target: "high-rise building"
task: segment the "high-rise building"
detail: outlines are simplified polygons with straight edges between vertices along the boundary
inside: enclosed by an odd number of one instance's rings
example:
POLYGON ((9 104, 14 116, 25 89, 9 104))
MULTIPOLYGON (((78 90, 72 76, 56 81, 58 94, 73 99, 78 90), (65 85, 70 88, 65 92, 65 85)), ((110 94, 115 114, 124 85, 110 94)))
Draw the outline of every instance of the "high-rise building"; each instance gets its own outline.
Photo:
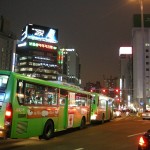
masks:
MULTIPOLYGON (((107 94, 105 95, 109 96, 113 98, 116 98, 116 96, 115 89, 119 89, 119 79, 116 77, 109 76, 111 77, 108 78, 104 77, 103 80, 101 92, 103 94, 107 94)), ((117 94, 118 96, 118 92, 117 94)), ((117 95, 117 99, 118 97, 117 95)))
POLYGON ((16 46, 16 36, 10 31, 9 27, 9 23, 2 15, 0 18, 0 69, 3 70, 7 70, 14 71, 14 58, 16 46))
POLYGON ((86 87, 85 85, 84 90, 88 91, 93 92, 101 93, 101 86, 100 81, 96 81, 96 83, 92 83, 90 82, 86 83, 86 87))
POLYGON ((60 50, 61 52, 61 57, 60 55, 61 61, 60 59, 61 63, 62 72, 61 77, 63 77, 59 80, 63 81, 65 77, 65 81, 71 84, 77 85, 81 85, 80 72, 81 67, 80 63, 79 56, 75 49, 62 49, 60 50))
POLYGON ((133 71, 132 64, 133 60, 132 55, 132 47, 120 47, 119 51, 120 63, 120 97, 124 105, 128 106, 129 107, 130 107, 133 101, 133 71))
POLYGON ((15 72, 16 72, 29 76, 46 80, 52 80, 56 81, 58 77, 58 65, 57 61, 58 57, 57 39, 58 33, 57 29, 46 27, 41 26, 37 25, 29 24, 27 25, 26 25, 22 32, 21 40, 19 42, 16 49, 16 61, 15 72))
POLYGON ((145 106, 145 102, 147 106, 150 105, 150 14, 144 14, 144 29, 141 28, 141 20, 140 15, 135 15, 134 18, 134 26, 132 30, 132 38, 133 56, 133 98, 136 106, 139 107, 143 107, 144 104, 145 106))

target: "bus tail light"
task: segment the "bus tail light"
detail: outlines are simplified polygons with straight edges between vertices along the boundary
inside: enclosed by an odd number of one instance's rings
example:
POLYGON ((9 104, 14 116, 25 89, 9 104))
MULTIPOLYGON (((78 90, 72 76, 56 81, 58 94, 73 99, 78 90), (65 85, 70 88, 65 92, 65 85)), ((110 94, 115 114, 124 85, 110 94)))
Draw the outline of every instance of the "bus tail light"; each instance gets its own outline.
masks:
POLYGON ((91 120, 96 120, 97 116, 97 114, 93 114, 92 116, 91 114, 91 120))
POLYGON ((12 105, 9 103, 8 102, 6 106, 5 119, 5 125, 10 125, 12 120, 12 105))

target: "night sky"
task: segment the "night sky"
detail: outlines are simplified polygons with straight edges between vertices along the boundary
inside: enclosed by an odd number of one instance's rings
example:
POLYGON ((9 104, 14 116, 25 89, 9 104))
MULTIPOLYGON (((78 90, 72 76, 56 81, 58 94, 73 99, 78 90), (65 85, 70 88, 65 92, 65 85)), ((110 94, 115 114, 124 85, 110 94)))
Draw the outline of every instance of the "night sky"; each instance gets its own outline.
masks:
MULTIPOLYGON (((0 15, 2 15, 6 18, 11 22, 11 30, 20 38, 22 28, 27 24, 30 23, 54 28, 58 28, 59 32, 59 46, 62 48, 75 48, 80 56, 81 70, 81 76, 83 84, 87 82, 92 82, 101 81, 103 77, 109 78, 110 76, 115 77, 119 77, 119 48, 122 46, 131 46, 132 33, 133 19, 133 14, 140 14, 140 6, 137 0, 23 0, 0 0, 0 15)), ((144 13, 150 13, 150 0, 144 0, 144 13)))

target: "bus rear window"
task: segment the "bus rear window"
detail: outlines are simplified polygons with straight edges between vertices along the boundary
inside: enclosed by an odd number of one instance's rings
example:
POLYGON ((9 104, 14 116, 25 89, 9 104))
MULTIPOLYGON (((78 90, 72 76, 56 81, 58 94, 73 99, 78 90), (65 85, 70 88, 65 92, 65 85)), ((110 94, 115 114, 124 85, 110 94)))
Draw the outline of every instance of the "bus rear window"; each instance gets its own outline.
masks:
POLYGON ((5 91, 6 89, 9 77, 6 75, 0 75, 0 90, 5 91))

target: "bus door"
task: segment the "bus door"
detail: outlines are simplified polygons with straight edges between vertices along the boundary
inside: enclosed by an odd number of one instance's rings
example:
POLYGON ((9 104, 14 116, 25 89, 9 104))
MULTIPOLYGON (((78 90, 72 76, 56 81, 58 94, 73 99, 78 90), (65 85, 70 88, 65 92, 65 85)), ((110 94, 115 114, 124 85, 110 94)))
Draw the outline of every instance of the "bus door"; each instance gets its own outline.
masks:
POLYGON ((68 116, 68 94, 67 90, 61 89, 60 88, 58 96, 59 102, 59 109, 58 122, 57 127, 59 131, 62 130, 63 130, 67 128, 68 116))
POLYGON ((84 120, 84 124, 89 123, 90 123, 90 101, 89 97, 85 94, 79 93, 69 92, 69 104, 68 121, 68 128, 74 127, 78 127, 82 125, 81 124, 84 120))
POLYGON ((90 95, 88 95, 87 102, 88 109, 87 110, 87 122, 90 123, 91 119, 91 110, 92 96, 90 95))

